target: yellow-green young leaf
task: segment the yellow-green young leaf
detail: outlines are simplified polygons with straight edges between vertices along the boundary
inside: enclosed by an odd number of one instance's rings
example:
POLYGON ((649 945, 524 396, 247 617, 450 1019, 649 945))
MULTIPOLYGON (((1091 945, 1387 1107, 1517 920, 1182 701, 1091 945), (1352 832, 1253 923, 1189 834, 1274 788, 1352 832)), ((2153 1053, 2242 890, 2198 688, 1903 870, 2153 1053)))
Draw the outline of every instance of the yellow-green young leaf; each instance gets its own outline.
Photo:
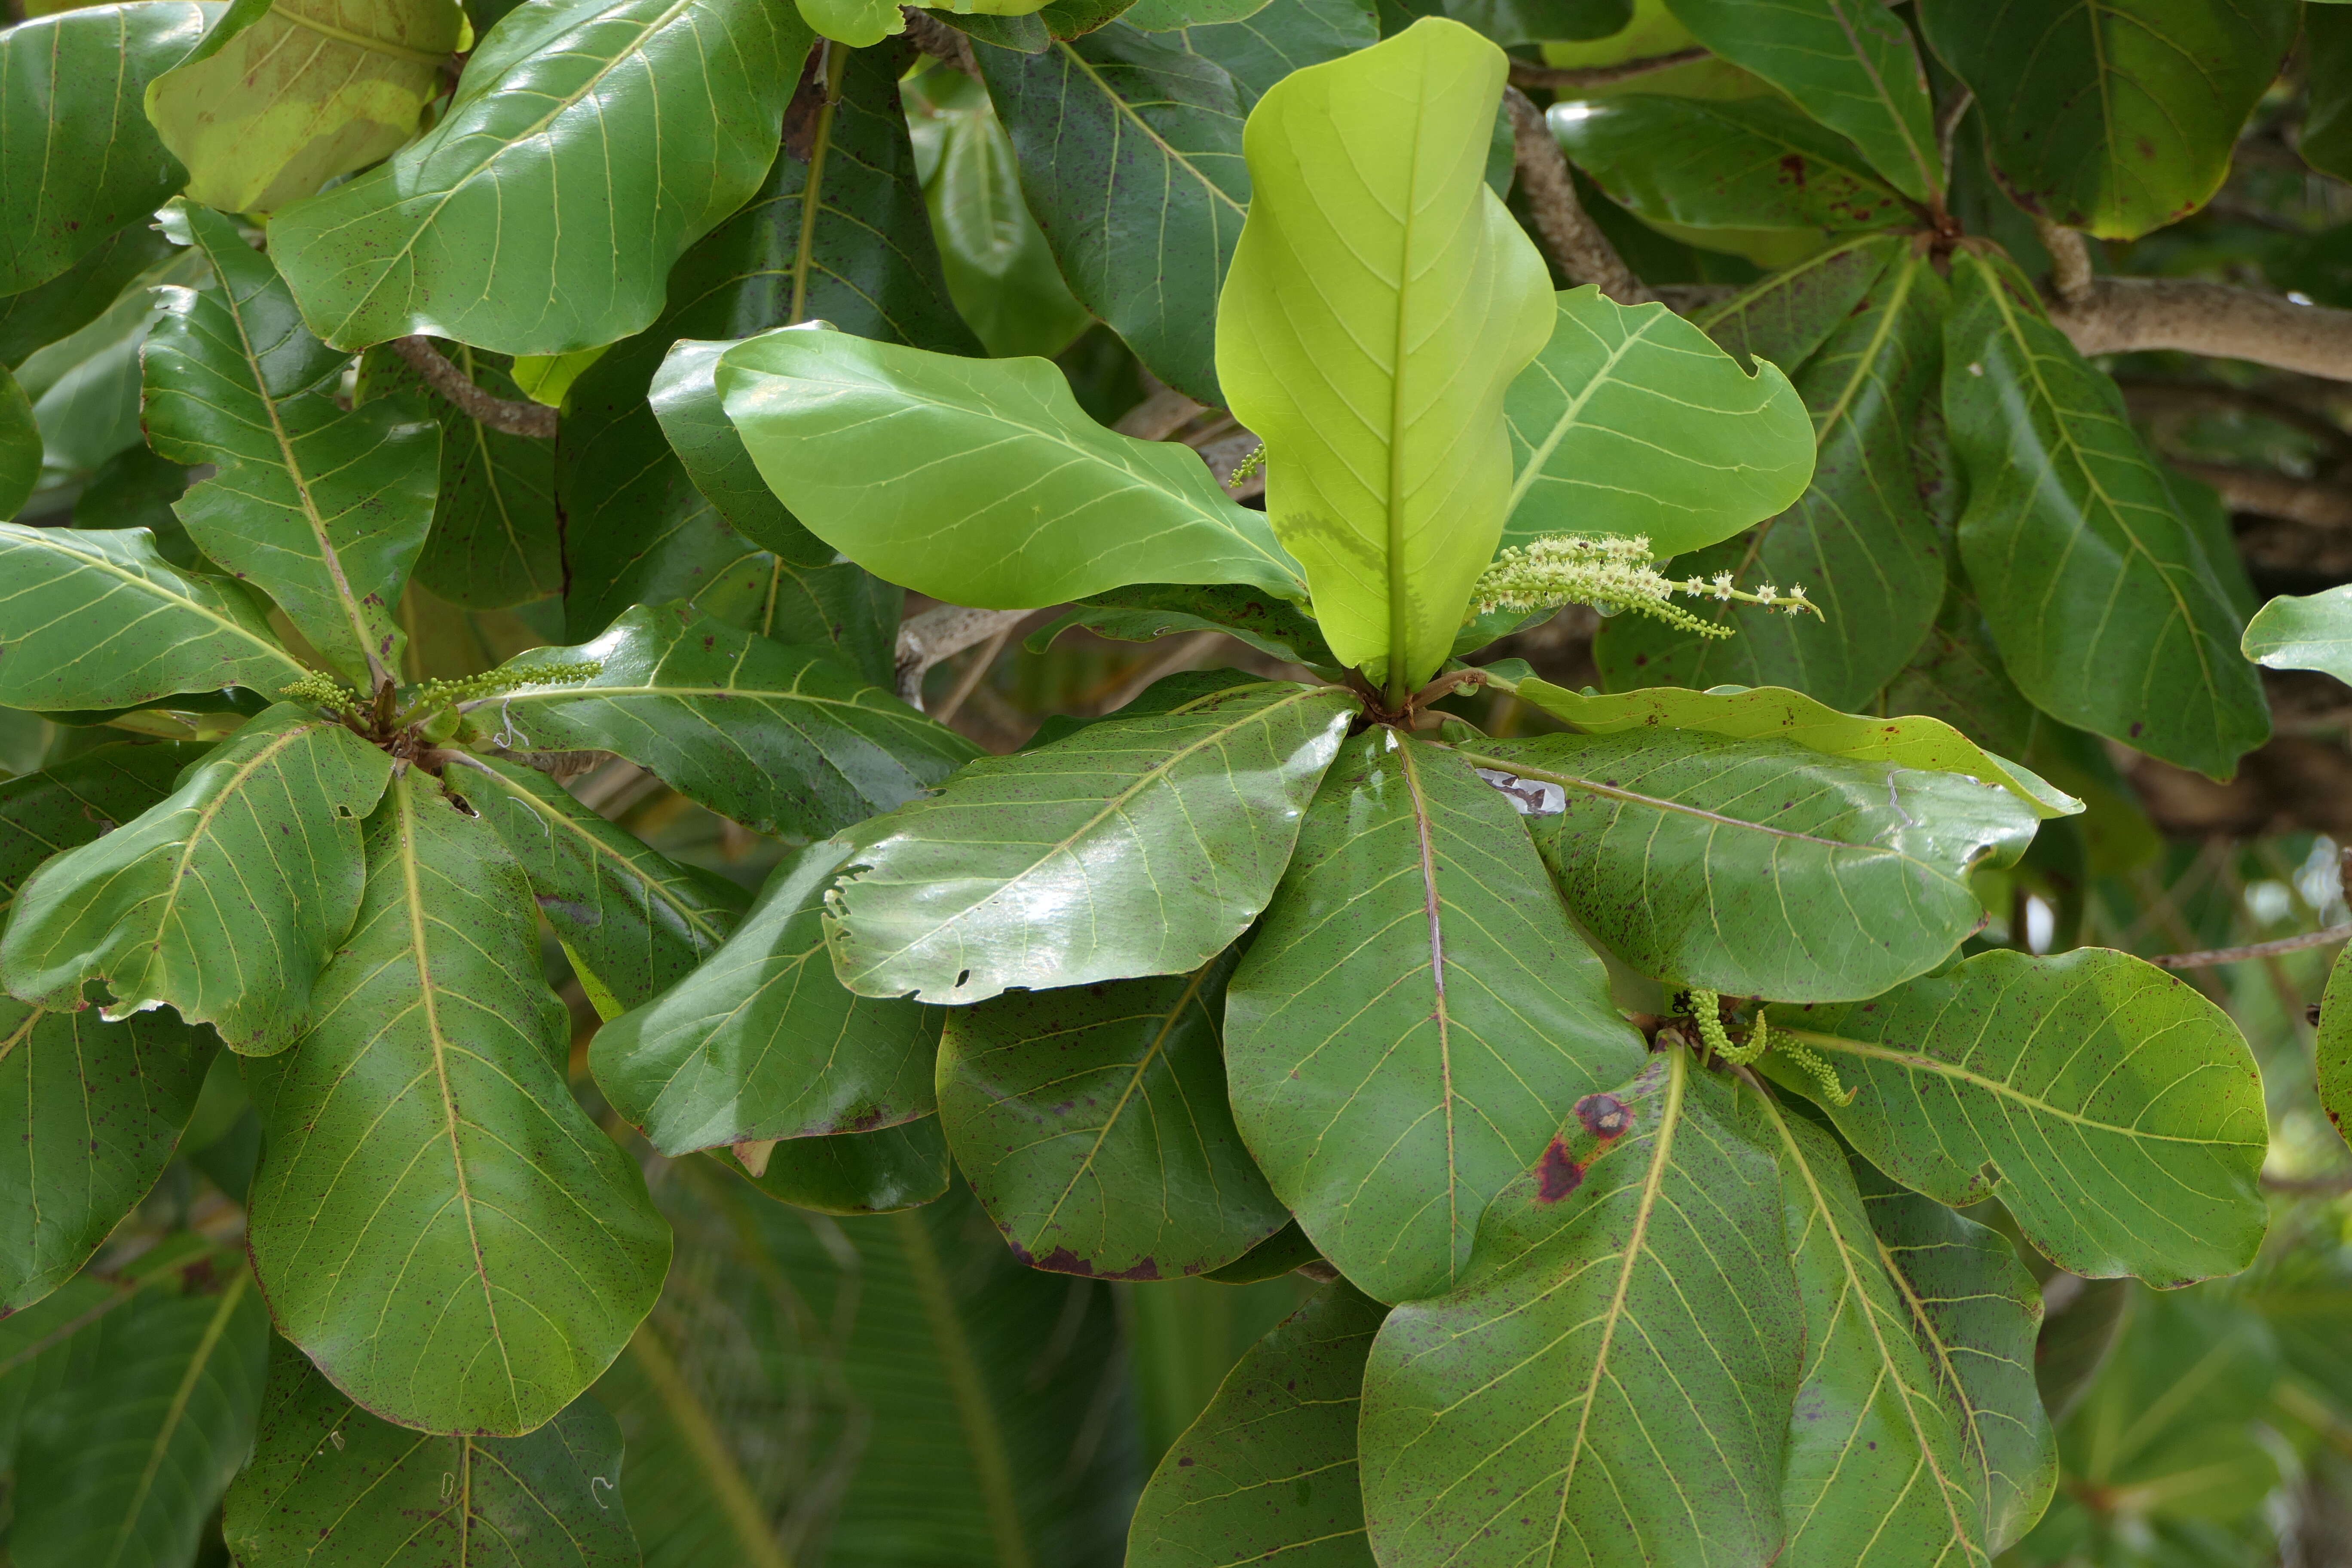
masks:
POLYGON ((1544 261, 1483 177, 1507 61, 1499 49, 1460 24, 1427 17, 1380 46, 1289 75, 1260 99, 1244 134, 1255 195, 1217 312, 1217 373, 1234 412, 1268 446, 1267 513, 1276 533, 1305 565, 1318 616, 1337 654, 1403 695, 1447 658, 1473 584, 1493 555, 1511 498, 1511 451, 1502 416, 1506 389, 1550 337, 1554 308, 1544 261))
POLYGON ((147 85, 146 110, 165 145, 189 170, 188 197, 224 211, 266 213, 315 192, 326 180, 377 162, 417 134, 424 109, 441 92, 440 73, 467 30, 464 12, 455 0, 236 0, 188 59, 147 85))
POLYGON ((2352 680, 2352 584, 2302 596, 2281 596, 2271 599, 2251 618, 2240 644, 2245 657, 2268 668, 2318 670, 2342 680, 2352 680))

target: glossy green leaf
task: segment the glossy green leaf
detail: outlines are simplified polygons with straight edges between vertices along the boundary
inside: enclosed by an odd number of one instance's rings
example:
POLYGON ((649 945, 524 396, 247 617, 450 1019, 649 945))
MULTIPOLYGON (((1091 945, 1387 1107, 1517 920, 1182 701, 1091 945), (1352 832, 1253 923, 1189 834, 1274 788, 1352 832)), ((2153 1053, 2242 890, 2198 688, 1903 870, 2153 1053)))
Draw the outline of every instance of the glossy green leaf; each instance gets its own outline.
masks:
POLYGON ((289 1344, 275 1342, 251 1461, 226 1496, 222 1534, 242 1568, 312 1568, 322 1561, 408 1568, 443 1563, 471 1568, 635 1568, 640 1558, 624 1510, 622 1436, 612 1415, 592 1398, 581 1399, 527 1437, 505 1438, 429 1435, 390 1425, 341 1393, 289 1344))
POLYGON ((100 984, 104 1017, 115 1020, 168 1004, 189 1024, 209 1023, 239 1052, 268 1054, 291 1046, 311 1023, 314 982, 352 927, 362 888, 361 822, 374 807, 393 770, 389 758, 334 721, 279 703, 194 763, 162 802, 121 828, 52 859, 24 884, 0 947, 0 977, 18 998, 58 1009, 85 1005, 89 982, 100 984))
POLYGON ((1320 1254, 1294 1220, 1226 1267, 1206 1272, 1202 1278, 1214 1282, 1237 1285, 1254 1284, 1274 1279, 1320 1260, 1320 1254))
POLYGON ((998 114, 1012 141, 1027 204, 1076 300, 1109 325, 1161 381, 1207 405, 1223 405, 1212 339, 1220 290, 1253 195, 1242 148, 1244 106, 1227 72, 1173 39, 1114 22, 1080 38, 1050 43, 1040 54, 980 45, 974 50, 998 114))
POLYGON ((1308 667, 1321 666, 1336 674, 1337 658, 1321 636, 1319 625, 1307 609, 1290 602, 1231 585, 1144 584, 1106 591, 1076 606, 1062 618, 1030 635, 1026 646, 1042 650, 1062 628, 1075 624, 1114 640, 1146 641, 1188 630, 1220 630, 1278 659, 1308 667))
POLYGON ((251 1250, 278 1327, 344 1392, 382 1418, 428 1431, 520 1436, 553 1417, 602 1372, 653 1303, 669 1257, 669 1234, 647 1201, 639 1168, 580 1108, 565 1082, 566 1015, 543 977, 527 881, 488 824, 459 810, 430 776, 413 769, 395 780, 368 826, 368 889, 356 927, 319 983, 317 1024, 293 1052, 247 1064, 247 1078, 266 1136, 250 1198, 251 1250))
POLYGON ((2267 601, 2249 623, 2241 640, 2244 657, 2268 668, 2319 670, 2343 680, 2352 680, 2352 584, 2302 596, 2283 595, 2267 601))
POLYGON ((55 278, 128 226, 141 223, 178 189, 185 173, 163 145, 146 119, 141 100, 148 83, 175 65, 196 46, 208 20, 203 5, 174 3, 93 6, 34 19, 0 32, 0 295, 18 293, 55 278))
POLYGON ((2352 963, 2346 958, 2352 947, 2340 952, 2332 966, 2321 1003, 2315 1047, 2316 1080, 2322 1109, 2341 1134, 2352 1118, 2352 963))
POLYGON ((2284 0, 2105 0, 2095 5, 2053 7, 2011 0, 1990 5, 1960 0, 1923 0, 1918 23, 1938 57, 1975 94, 1990 161, 2005 191, 2029 211, 2104 237, 2130 239, 2189 215, 2210 199, 2229 172, 2232 149, 2252 107, 2273 80, 2296 35, 2301 8, 2284 0))
POLYGON ((1270 1560, 1298 1568, 1370 1568, 1357 1476, 1357 1417, 1365 1363, 1387 1309, 1339 1281, 1325 1289, 1249 1350, 1228 1373, 1211 1405, 1162 1459, 1138 1505, 1126 1555, 1130 1568, 1227 1568, 1270 1560))
POLYGON ((1163 1279, 1211 1270, 1234 1261, 1289 1221, 1244 1148, 1227 1100, 1223 1048, 1224 989, 1234 962, 1230 951, 1192 972, 1088 986, 1017 993, 950 1012, 938 1065, 940 1120, 957 1163, 1018 1257, 1048 1271, 1129 1279, 1163 1279))
POLYGON ((1227 1054, 1234 1116, 1269 1180, 1323 1254, 1364 1291, 1387 1301, 1437 1295, 1462 1283, 1485 1206, 1533 1163, 1559 1127, 1561 1108, 1632 1075, 1639 1064, 1639 1039, 1611 1005, 1603 965, 1568 924, 1509 800, 1474 775, 1456 755, 1375 727, 1349 744, 1316 796, 1291 865, 1228 993, 1227 1054))
POLYGON ((1589 286, 1558 294, 1557 324, 1543 353, 1512 383, 1505 404, 1515 469, 1504 543, 1561 532, 1647 537, 1657 558, 1705 547, 1787 509, 1803 494, 1814 468, 1813 438, 1804 403, 1779 369, 1766 363, 1748 374, 1695 325, 1659 304, 1623 308, 1589 286))
POLYGON ((1306 595, 1299 570, 1260 514, 1235 504, 1190 448, 1118 435, 1081 412, 1060 370, 1040 360, 978 361, 926 353, 817 330, 772 331, 727 351, 717 375, 726 407, 770 487, 813 532, 877 574, 951 603, 994 608, 1043 606, 1136 582, 1243 583, 1293 600, 1306 595))
POLYGON ((1554 312, 1543 259, 1481 177, 1506 61, 1499 49, 1456 23, 1427 18, 1383 45, 1284 78, 1252 111, 1246 142, 1256 195, 1217 314, 1219 371, 1234 414, 1267 443, 1266 514, 1305 566, 1319 621, 1343 664, 1363 667, 1399 702, 1447 658, 1473 584, 1491 557, 1511 503, 1511 453, 1502 415, 1505 391, 1551 334, 1554 312))
POLYGON ((38 350, 72 334, 106 313, 143 272, 172 257, 177 249, 154 224, 141 222, 120 229, 57 277, 32 289, 0 299, 0 361, 12 368, 21 365, 38 350))
POLYGON ((1399 1307, 1382 1326, 1366 1371, 1360 1432, 1365 1512, 1376 1554, 1391 1561, 1567 1561, 1596 1564, 1771 1562, 1785 1538, 1780 1498, 1788 1414, 1801 1380, 1804 1323, 1784 1241, 1775 1161, 1723 1079, 1696 1068, 1685 1050, 1668 1048, 1613 1091, 1583 1099, 1538 1163, 1496 1201, 1480 1228, 1478 1273, 1454 1294, 1399 1307))
POLYGON ((2163 474, 2134 430, 2114 382, 2087 364, 2042 314, 2032 284, 2008 261, 1970 247, 1954 255, 1954 307, 1948 320, 1944 392, 1953 446, 1968 479, 1968 504, 1958 524, 1959 551, 2009 673, 2037 707, 2059 720, 2176 763, 2223 778, 2270 731, 2258 673, 2237 654, 2242 623, 2181 517, 2163 474))
POLYGON ((92 1564, 161 1564, 193 1562, 208 1516, 245 1458, 266 1373, 268 1313, 250 1274, 236 1253, 196 1256, 112 1311, 98 1328, 89 1377, 51 1393, 28 1411, 11 1493, 10 1562, 21 1568, 89 1568, 92 1564))
POLYGON ((28 356, 17 369, 17 379, 32 400, 44 444, 43 488, 89 481, 109 460, 144 444, 140 419, 141 374, 139 353, 146 334, 162 315, 162 303, 152 286, 164 283, 188 284, 202 281, 209 267, 192 248, 180 247, 175 256, 135 277, 109 306, 79 330, 28 356))
POLYGON ((345 414, 335 402, 348 356, 311 338, 270 261, 244 243, 233 221, 192 205, 176 209, 222 282, 217 289, 168 289, 163 314, 142 349, 144 424, 157 453, 178 463, 218 465, 220 473, 193 488, 174 509, 203 553, 229 572, 269 593, 310 641, 350 680, 372 686, 396 665, 401 637, 393 611, 434 519, 441 431, 418 403, 376 399, 345 414))
POLYGON ((1194 26, 1226 24, 1240 21, 1265 8, 1268 0, 1139 0, 1121 14, 1121 19, 1142 31, 1158 32, 1181 30, 1194 26))
POLYGON ((822 917, 825 893, 846 857, 846 846, 831 841, 809 847, 777 868, 742 923, 700 968, 656 996, 629 998, 633 1010, 607 1023, 592 1043, 590 1061, 600 1087, 615 1109, 667 1155, 742 1142, 870 1131, 929 1115, 936 1107, 933 1068, 944 1017, 939 1010, 906 1001, 857 996, 841 986, 824 952, 822 917))
POLYGON ((1246 112, 1276 82, 1294 71, 1372 46, 1380 38, 1377 13, 1366 0, 1271 0, 1235 21, 1202 21, 1182 28, 1180 39, 1186 49, 1223 68, 1234 82, 1242 109, 1246 112))
POLYGON ((1735 0, 1671 0, 1674 16, 1715 56, 1752 71, 1784 92, 1814 119, 1852 141, 1880 175, 1915 202, 1941 198, 1943 174, 1927 77, 1916 47, 1904 22, 1874 0, 1781 0, 1764 5, 1735 0))
POLYGON ((235 582, 176 570, 160 555, 148 531, 100 531, 0 524, 0 706, 39 710, 68 710, 139 706, 172 694, 246 686, 270 694, 310 672, 278 645, 257 601, 235 582), (105 637, 106 658, 93 658, 93 644, 105 637))
POLYGON ((2004 752, 2021 752, 2032 743, 2039 715, 2008 676, 1974 596, 1957 582, 1950 587, 1934 626, 1909 663, 1890 680, 1880 705, 1886 712, 1932 718, 2004 752))
POLYGON ((763 1194, 776 1201, 817 1213, 846 1216, 894 1214, 930 1204, 947 1194, 955 1171, 936 1114, 869 1131, 790 1139, 776 1143, 757 1177, 742 1173, 763 1194))
POLYGON ((828 910, 827 938, 840 978, 859 994, 956 1003, 982 1001, 1010 987, 1038 989, 1154 974, 1189 973, 1230 945, 1265 907, 1297 840, 1300 818, 1358 706, 1344 691, 1268 681, 1218 691, 1161 714, 1099 724, 1037 751, 974 762, 946 790, 852 830, 855 858, 828 910))
POLYGON ((165 147, 187 167, 189 198, 225 211, 268 213, 317 191, 327 180, 380 161, 418 134, 426 107, 444 91, 440 77, 466 26, 465 13, 453 0, 240 0, 226 9, 189 58, 146 86, 145 108, 165 147))
POLYGON ((511 11, 472 52, 449 108, 433 130, 373 171, 282 209, 271 223, 272 252, 318 335, 350 350, 404 334, 429 333, 508 354, 554 354, 601 345, 645 328, 659 314, 670 264, 754 194, 776 155, 783 110, 810 40, 796 15, 758 0, 562 0, 511 11))
POLYGON ((1864 999, 1943 962, 1986 918, 1968 879, 1978 864, 2009 865, 2026 848, 2036 814, 2008 789, 1956 773, 1918 772, 1882 761, 1831 756, 1783 740, 1737 739, 1692 731, 1638 731, 1478 743, 1465 753, 1474 765, 1515 776, 1538 844, 1572 914, 1642 973, 1729 994, 1788 1000, 1864 999))
POLYGON ((648 399, 664 435, 694 487, 736 532, 796 567, 820 567, 836 559, 835 548, 809 532, 768 488, 739 432, 727 416, 716 382, 717 363, 731 342, 680 340, 665 356, 650 384, 648 399))
POLYGON ((505 668, 597 661, 601 674, 575 684, 527 684, 482 704, 477 716, 486 732, 524 750, 611 750, 626 755, 687 796, 759 832, 820 835, 902 804, 938 784, 977 752, 971 743, 833 660, 830 648, 780 644, 669 606, 635 607, 601 637, 575 648, 528 652, 505 668))
POLYGON ((44 445, 31 402, 21 386, 5 369, 0 369, 0 518, 13 517, 21 510, 40 479, 44 445))
POLYGON ((1895 234, 1864 234, 1846 238, 1757 282, 1713 308, 1694 312, 1693 319, 1717 342, 1744 363, 1760 357, 1793 373, 1812 358, 1893 265, 1910 249, 1906 238, 1895 234))
MULTIPOLYGON (((1924 1194, 1955 1205, 1998 1194, 2034 1246, 2064 1268, 2095 1279, 2131 1274, 2166 1287, 2240 1270, 2252 1258, 2268 1218, 2255 1183, 2268 1142, 2260 1077, 2236 1026, 2187 982, 2121 952, 2090 947, 2046 959, 1995 949, 1861 1005, 1774 1008, 1770 1024, 1823 1054, 1858 1097, 1852 1105, 1826 1108, 1840 1131, 1881 1170, 1924 1194)), ((1801 1091, 1815 1092, 1811 1079, 1781 1069, 1770 1056, 1766 1065, 1801 1091)))

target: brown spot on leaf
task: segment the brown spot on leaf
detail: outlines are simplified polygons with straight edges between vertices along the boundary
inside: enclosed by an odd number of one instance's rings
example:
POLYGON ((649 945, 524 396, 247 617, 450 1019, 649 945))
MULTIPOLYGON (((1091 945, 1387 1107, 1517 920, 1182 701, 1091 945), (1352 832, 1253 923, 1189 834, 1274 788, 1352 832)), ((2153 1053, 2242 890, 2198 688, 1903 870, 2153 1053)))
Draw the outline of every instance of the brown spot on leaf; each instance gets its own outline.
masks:
POLYGON ((1538 1184, 1538 1201, 1548 1204, 1558 1202, 1571 1194, 1580 1184, 1585 1171, 1556 1138, 1544 1151, 1536 1170, 1538 1184))
POLYGON ((1579 1120, 1591 1133, 1603 1139, 1613 1139, 1630 1129, 1633 1121, 1629 1108, 1613 1095, 1601 1093, 1588 1096, 1578 1101, 1573 1109, 1579 1120))

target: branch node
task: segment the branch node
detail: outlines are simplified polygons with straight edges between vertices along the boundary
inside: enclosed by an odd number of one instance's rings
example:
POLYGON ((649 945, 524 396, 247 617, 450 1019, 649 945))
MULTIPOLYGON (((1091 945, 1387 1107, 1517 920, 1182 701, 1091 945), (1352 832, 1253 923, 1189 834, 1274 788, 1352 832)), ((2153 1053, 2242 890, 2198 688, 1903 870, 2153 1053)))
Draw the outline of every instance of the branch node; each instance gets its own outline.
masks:
POLYGON ((2086 244, 2082 234, 2037 214, 2032 216, 2037 234, 2052 259, 2051 287, 2057 300, 2071 308, 2086 304, 2092 292, 2095 276, 2086 244))

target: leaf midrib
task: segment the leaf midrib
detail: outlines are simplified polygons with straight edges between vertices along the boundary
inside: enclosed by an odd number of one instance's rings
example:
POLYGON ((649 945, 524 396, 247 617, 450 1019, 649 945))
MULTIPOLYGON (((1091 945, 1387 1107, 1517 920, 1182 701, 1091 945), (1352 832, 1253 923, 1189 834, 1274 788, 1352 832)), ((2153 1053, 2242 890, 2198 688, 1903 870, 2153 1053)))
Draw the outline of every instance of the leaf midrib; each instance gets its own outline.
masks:
POLYGON ((195 1389, 226 1331, 227 1325, 251 1278, 249 1270, 239 1267, 221 1292, 219 1303, 186 1367, 150 1447, 147 1460, 115 1534, 112 1548, 106 1560, 107 1568, 119 1563, 132 1536, 172 1440, 185 1414, 195 1389))

